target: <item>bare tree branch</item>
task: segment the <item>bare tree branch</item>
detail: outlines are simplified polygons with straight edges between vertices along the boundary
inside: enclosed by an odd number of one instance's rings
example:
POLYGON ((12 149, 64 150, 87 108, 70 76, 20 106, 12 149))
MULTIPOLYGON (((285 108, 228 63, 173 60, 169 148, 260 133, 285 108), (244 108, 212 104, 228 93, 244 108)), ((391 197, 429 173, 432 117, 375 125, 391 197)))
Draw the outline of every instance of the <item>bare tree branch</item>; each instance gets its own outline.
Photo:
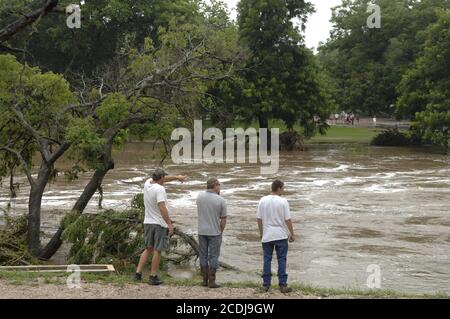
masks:
POLYGON ((103 97, 96 101, 91 102, 82 104, 71 104, 67 105, 63 108, 61 110, 58 114, 57 117, 59 119, 63 116, 68 112, 72 110, 83 109, 87 108, 91 108, 90 111, 92 112, 94 111, 92 108, 100 104, 105 98, 105 96, 103 96, 103 97))
POLYGON ((65 7, 60 5, 56 5, 51 11, 53 13, 66 14, 66 9, 65 7))
POLYGON ((6 151, 14 155, 19 160, 24 171, 31 186, 35 185, 35 182, 33 178, 32 177, 31 172, 29 169, 28 165, 20 153, 20 152, 5 146, 0 148, 0 151, 6 151))
POLYGON ((9 47, 5 45, 0 44, 0 52, 4 52, 19 53, 26 53, 26 51, 22 49, 9 47))
POLYGON ((130 125, 144 123, 148 121, 150 121, 154 119, 154 117, 147 115, 133 115, 123 120, 112 127, 108 129, 104 132, 103 136, 109 141, 115 137, 120 130, 129 127, 130 125))
POLYGON ((17 105, 11 109, 13 110, 19 120, 21 125, 33 136, 44 161, 48 164, 49 158, 49 152, 46 146, 47 146, 48 142, 43 140, 43 139, 37 131, 25 120, 24 116, 21 111, 17 108, 17 105))

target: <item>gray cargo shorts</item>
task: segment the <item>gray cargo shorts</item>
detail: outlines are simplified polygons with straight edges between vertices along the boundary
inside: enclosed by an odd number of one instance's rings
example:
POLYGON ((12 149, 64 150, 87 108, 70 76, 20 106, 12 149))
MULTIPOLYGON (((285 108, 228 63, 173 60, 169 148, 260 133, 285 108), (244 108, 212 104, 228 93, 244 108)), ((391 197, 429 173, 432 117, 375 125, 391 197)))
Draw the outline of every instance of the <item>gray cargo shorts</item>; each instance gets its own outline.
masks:
POLYGON ((169 248, 169 242, 168 229, 161 226, 157 224, 144 224, 144 242, 146 248, 152 248, 158 251, 167 251, 169 248))

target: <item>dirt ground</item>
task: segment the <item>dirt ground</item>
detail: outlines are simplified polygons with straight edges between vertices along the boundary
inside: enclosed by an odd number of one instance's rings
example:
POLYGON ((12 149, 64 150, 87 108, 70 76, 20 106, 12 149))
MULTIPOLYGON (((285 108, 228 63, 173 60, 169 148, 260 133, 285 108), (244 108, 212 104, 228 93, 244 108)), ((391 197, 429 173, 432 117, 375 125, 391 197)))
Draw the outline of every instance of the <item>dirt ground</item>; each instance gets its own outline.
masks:
POLYGON ((103 299, 225 299, 229 298, 244 299, 268 299, 275 298, 298 299, 311 298, 314 296, 305 296, 295 292, 285 295, 281 294, 275 287, 267 294, 252 288, 230 288, 210 289, 202 287, 156 286, 158 287, 151 286, 145 283, 139 284, 129 284, 121 286, 112 284, 94 283, 81 283, 81 288, 69 288, 65 285, 51 284, 35 281, 28 283, 12 283, 4 280, 0 280, 0 298, 5 299, 96 299, 100 298, 103 299))

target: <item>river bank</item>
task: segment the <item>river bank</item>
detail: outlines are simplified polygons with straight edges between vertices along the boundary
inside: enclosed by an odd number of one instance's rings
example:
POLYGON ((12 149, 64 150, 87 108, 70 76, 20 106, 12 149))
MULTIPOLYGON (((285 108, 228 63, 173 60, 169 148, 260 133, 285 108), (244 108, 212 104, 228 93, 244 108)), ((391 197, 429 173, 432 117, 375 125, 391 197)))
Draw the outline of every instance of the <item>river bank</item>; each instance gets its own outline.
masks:
POLYGON ((107 299, 225 299, 229 298, 236 299, 277 299, 286 298, 291 299, 320 298, 315 296, 308 296, 295 292, 287 296, 275 291, 266 294, 260 293, 255 289, 249 288, 227 288, 217 289, 213 291, 202 287, 164 285, 156 287, 145 284, 130 284, 120 285, 100 283, 83 283, 79 289, 75 288, 70 289, 62 284, 52 284, 35 281, 31 283, 18 285, 0 280, 0 297, 10 299, 107 299))
POLYGON ((68 273, 62 273, 0 272, 0 298, 11 299, 31 299, 35 298, 44 299, 167 299, 349 299, 398 298, 403 299, 426 298, 433 298, 449 299, 448 295, 444 293, 428 294, 413 294, 380 289, 368 290, 360 290, 348 288, 334 289, 314 287, 298 283, 291 283, 292 292, 288 294, 281 294, 275 285, 269 292, 262 291, 258 282, 222 282, 222 289, 210 289, 199 286, 200 277, 192 279, 180 279, 169 277, 165 274, 161 275, 165 284, 157 287, 148 285, 145 281, 137 283, 132 280, 131 274, 122 275, 116 274, 103 275, 82 273, 79 288, 69 288, 67 285, 68 273))

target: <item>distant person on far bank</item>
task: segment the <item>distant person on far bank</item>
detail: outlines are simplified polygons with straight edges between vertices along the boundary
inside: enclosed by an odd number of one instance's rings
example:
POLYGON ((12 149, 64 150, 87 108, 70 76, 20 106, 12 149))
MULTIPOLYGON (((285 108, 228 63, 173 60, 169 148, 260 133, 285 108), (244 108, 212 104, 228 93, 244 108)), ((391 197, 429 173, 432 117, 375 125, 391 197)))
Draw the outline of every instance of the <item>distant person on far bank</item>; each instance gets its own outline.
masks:
POLYGON ((262 278, 263 280, 263 288, 267 293, 271 286, 271 280, 272 274, 271 267, 273 252, 275 248, 278 262, 278 280, 281 293, 287 293, 291 292, 287 282, 288 276, 286 270, 287 264, 288 242, 294 242, 295 238, 288 201, 282 197, 284 190, 284 183, 276 179, 272 184, 272 194, 262 197, 258 205, 257 212, 257 219, 260 236, 262 243, 264 261, 262 278))
POLYGON ((168 250, 169 246, 169 238, 174 234, 174 227, 170 218, 167 206, 167 198, 165 189, 163 183, 177 180, 181 182, 185 181, 186 177, 181 175, 177 176, 170 176, 163 170, 157 167, 152 174, 152 178, 145 182, 143 191, 144 195, 145 214, 144 225, 144 237, 145 249, 141 255, 137 269, 134 277, 135 281, 142 281, 142 272, 150 254, 153 253, 149 283, 151 285, 160 285, 163 283, 158 276, 158 271, 162 252, 168 250))
POLYGON ((216 283, 216 272, 219 267, 219 260, 222 241, 222 235, 226 225, 227 217, 227 206, 225 201, 220 195, 220 182, 215 178, 208 179, 205 191, 199 193, 196 201, 198 214, 198 231, 199 255, 201 271, 203 279, 202 286, 213 288, 218 288, 221 286, 216 283))

